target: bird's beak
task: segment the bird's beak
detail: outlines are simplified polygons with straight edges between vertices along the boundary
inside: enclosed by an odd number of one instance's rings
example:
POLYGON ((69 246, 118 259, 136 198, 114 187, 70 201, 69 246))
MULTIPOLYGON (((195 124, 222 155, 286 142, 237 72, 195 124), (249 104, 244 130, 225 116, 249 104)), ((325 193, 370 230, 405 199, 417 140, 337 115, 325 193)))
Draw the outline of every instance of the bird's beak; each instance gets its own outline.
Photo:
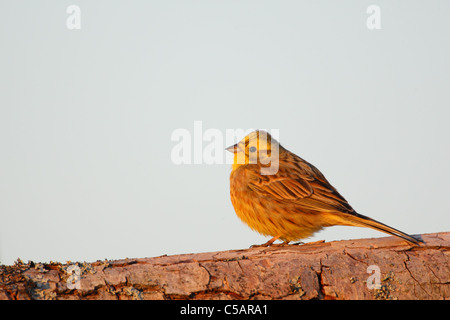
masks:
POLYGON ((240 145, 237 144, 233 145, 225 149, 226 150, 232 153, 236 153, 241 151, 242 149, 238 146, 240 145))

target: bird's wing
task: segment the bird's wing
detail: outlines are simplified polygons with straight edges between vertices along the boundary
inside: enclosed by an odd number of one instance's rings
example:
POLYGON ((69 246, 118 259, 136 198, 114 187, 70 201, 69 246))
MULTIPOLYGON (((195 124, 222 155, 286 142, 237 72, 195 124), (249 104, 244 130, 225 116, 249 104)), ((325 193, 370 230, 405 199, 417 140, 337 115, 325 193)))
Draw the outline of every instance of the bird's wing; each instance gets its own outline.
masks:
POLYGON ((265 196, 269 196, 275 198, 279 200, 291 200, 302 199, 311 196, 313 190, 310 184, 306 181, 300 178, 294 179, 295 178, 285 177, 276 175, 274 176, 268 176, 267 175, 268 179, 256 179, 249 183, 249 187, 254 191, 259 192, 265 196))
POLYGON ((262 196, 271 198, 280 201, 295 202, 295 204, 309 209, 323 211, 337 211, 349 213, 354 213, 353 209, 348 203, 326 179, 320 171, 312 165, 295 155, 296 158, 288 159, 283 159, 280 163, 279 169, 277 173, 272 175, 263 176, 255 172, 251 177, 248 185, 250 189, 258 193, 262 196))

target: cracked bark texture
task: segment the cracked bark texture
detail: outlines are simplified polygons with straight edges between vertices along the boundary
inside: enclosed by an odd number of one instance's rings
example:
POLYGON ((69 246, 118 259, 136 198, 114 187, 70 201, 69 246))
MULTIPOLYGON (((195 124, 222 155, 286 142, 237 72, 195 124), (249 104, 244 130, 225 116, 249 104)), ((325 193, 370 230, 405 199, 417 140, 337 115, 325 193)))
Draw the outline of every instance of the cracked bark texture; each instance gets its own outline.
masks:
POLYGON ((395 237, 351 240, 288 246, 166 256, 108 261, 65 263, 24 263, 19 260, 12 266, 0 266, 0 299, 450 299, 450 269, 449 262, 450 232, 421 235, 426 244, 420 247, 414 247, 395 237), (377 275, 368 272, 368 266, 377 266, 379 270, 379 284, 377 288, 369 289, 366 282, 373 283, 368 277, 377 275), (80 272, 79 279, 70 270, 75 268, 80 272), (70 289, 71 285, 79 283, 79 288, 70 289))

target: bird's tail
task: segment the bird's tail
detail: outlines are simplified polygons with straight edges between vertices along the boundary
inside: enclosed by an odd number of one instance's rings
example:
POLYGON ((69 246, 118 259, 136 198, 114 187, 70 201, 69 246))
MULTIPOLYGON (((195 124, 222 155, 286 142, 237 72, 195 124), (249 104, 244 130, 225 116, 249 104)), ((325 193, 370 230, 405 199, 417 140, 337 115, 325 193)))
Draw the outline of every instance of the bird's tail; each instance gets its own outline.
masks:
POLYGON ((356 226, 361 227, 366 227, 381 231, 386 233, 392 235, 399 237, 411 243, 416 245, 420 245, 423 241, 415 238, 405 233, 375 220, 366 216, 356 213, 350 213, 346 214, 340 214, 341 221, 342 225, 356 226))

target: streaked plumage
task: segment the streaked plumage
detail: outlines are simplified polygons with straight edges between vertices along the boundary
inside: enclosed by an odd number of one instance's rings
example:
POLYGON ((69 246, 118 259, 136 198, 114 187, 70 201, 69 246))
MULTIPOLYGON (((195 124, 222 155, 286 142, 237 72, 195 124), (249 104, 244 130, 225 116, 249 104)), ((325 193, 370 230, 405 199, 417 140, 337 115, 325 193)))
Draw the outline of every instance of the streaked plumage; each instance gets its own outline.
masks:
POLYGON ((407 234, 367 217, 357 213, 328 181, 316 167, 284 148, 265 131, 254 131, 237 144, 226 149, 234 154, 235 162, 232 167, 230 178, 230 194, 232 203, 239 218, 254 230, 264 235, 273 237, 269 244, 278 239, 288 242, 303 239, 311 236, 322 228, 337 225, 367 227, 400 237, 416 245, 419 241, 407 234), (262 174, 262 170, 270 168, 275 169, 269 174, 262 174))

